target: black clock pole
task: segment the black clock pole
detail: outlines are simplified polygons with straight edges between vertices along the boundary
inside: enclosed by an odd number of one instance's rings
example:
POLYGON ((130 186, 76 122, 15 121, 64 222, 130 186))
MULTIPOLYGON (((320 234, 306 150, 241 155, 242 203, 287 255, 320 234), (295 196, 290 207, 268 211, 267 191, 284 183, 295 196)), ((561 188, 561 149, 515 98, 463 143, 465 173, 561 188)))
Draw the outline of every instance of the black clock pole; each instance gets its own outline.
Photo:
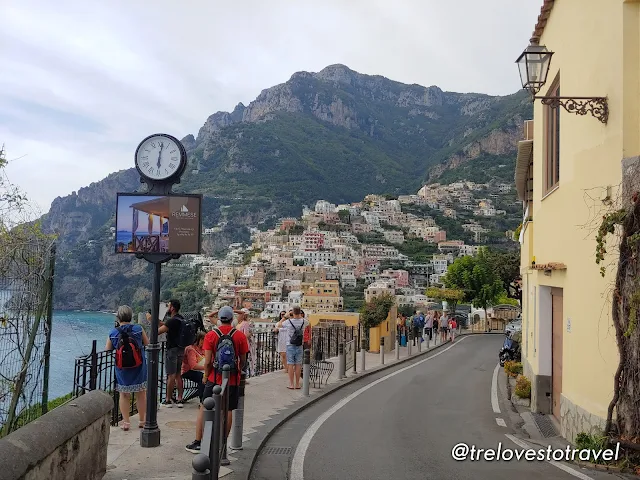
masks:
MULTIPOLYGON (((148 448, 160 446, 161 433, 157 420, 159 385, 159 356, 161 347, 158 341, 160 290, 162 264, 174 259, 180 258, 180 254, 165 254, 137 253, 135 257, 144 259, 154 266, 151 300, 151 323, 150 342, 146 349, 147 361, 147 412, 144 427, 140 433, 140 446, 148 448)), ((141 183, 146 183, 148 187, 147 195, 170 195, 173 184, 178 183, 186 167, 187 159, 186 151, 180 142, 173 137, 163 134, 149 136, 140 145, 136 151, 136 159, 138 156, 138 152, 145 141, 154 136, 159 136, 171 139, 179 150, 180 166, 171 177, 160 180, 152 179, 146 176, 136 162, 136 167, 141 175, 141 183)))

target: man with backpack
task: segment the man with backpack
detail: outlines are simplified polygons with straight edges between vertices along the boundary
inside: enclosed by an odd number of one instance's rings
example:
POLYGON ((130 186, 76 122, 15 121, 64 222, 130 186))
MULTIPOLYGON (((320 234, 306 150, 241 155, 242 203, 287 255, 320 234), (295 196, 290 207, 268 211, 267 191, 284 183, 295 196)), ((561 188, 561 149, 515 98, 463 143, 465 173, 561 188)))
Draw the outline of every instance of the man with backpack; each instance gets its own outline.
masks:
POLYGON ((416 342, 422 342, 422 334, 425 324, 425 320, 423 315, 421 311, 417 311, 413 318, 412 326, 413 328, 413 345, 416 346, 416 342))
POLYGON ((302 364, 304 336, 304 332, 309 323, 303 316, 302 310, 298 307, 294 307, 289 318, 283 322, 281 328, 286 330, 286 355, 289 380, 289 384, 288 389, 300 389, 300 383, 302 364))
POLYGON ((190 345, 195 341, 196 333, 196 329, 192 328, 193 324, 185 321, 179 312, 181 306, 180 301, 176 299, 172 299, 167 304, 167 314, 169 318, 158 328, 158 336, 167 332, 166 339, 165 368, 167 379, 166 400, 161 404, 168 408, 172 407, 173 400, 172 400, 174 388, 177 387, 178 393, 176 404, 178 408, 182 408, 184 404, 183 397, 183 384, 181 372, 185 348, 190 345))
MULTIPOLYGON (((225 437, 230 433, 232 421, 232 411, 238 407, 240 375, 246 365, 249 348, 247 338, 243 333, 232 326, 234 311, 231 307, 225 306, 220 309, 217 314, 221 323, 206 334, 203 347, 205 355, 205 369, 204 378, 206 382, 204 392, 203 399, 213 396, 213 386, 222 384, 222 370, 225 364, 230 366, 230 374, 228 386, 229 392, 229 407, 225 437)), ((203 434, 203 407, 201 404, 196 427, 196 440, 185 447, 187 451, 194 453, 200 453, 200 447, 203 434)))

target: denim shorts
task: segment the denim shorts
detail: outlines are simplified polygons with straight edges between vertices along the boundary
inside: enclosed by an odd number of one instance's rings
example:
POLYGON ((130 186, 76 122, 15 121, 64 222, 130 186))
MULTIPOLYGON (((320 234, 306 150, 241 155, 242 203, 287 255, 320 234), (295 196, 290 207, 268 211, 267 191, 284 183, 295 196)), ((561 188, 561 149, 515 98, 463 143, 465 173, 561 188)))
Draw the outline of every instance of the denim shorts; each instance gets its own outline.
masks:
POLYGON ((287 345, 286 350, 286 356, 287 364, 302 364, 303 346, 287 345))

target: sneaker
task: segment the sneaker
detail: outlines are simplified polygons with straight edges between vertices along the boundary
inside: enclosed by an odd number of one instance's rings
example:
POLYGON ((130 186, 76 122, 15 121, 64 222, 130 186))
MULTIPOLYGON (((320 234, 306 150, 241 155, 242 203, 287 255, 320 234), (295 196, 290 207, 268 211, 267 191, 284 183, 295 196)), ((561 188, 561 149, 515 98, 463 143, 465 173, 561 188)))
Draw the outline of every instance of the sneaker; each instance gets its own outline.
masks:
POLYGON ((168 401, 166 400, 162 402, 161 405, 167 408, 172 408, 173 405, 171 401, 168 401))
POLYGON ((201 441, 195 440, 193 442, 185 447, 186 450, 192 453, 196 454, 200 453, 201 449, 201 441))
POLYGON ((179 400, 175 402, 178 409, 179 408, 183 408, 185 402, 183 401, 185 400, 179 400))

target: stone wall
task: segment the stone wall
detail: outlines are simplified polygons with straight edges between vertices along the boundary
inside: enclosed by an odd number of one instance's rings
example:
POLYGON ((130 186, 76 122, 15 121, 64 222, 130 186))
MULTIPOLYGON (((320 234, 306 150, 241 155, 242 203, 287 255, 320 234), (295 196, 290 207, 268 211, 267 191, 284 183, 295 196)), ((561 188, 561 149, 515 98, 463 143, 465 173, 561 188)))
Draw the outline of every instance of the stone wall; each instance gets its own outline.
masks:
POLYGON ((561 435, 574 444, 577 434, 584 432, 590 434, 599 434, 604 430, 606 419, 590 413, 575 404, 569 400, 563 395, 561 395, 561 435))
POLYGON ((111 397, 103 391, 92 391, 57 408, 5 437, 0 440, 0 480, 101 480, 106 471, 107 448, 110 430, 110 414, 113 404, 111 397))

